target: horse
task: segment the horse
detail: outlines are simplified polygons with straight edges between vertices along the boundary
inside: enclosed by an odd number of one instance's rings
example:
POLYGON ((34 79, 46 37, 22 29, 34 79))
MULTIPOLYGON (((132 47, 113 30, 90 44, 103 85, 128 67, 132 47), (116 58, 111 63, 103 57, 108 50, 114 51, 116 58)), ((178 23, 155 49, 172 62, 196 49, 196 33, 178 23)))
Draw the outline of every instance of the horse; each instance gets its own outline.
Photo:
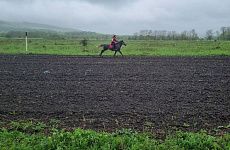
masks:
POLYGON ((113 47, 109 44, 110 45, 106 44, 102 44, 97 47, 102 47, 103 49, 101 51, 100 56, 102 56, 102 52, 103 53, 107 50, 115 51, 114 56, 115 56, 118 51, 123 57, 122 51, 121 53, 121 49, 122 45, 125 45, 126 47, 126 43, 122 40, 120 41, 115 44, 115 48, 113 47))

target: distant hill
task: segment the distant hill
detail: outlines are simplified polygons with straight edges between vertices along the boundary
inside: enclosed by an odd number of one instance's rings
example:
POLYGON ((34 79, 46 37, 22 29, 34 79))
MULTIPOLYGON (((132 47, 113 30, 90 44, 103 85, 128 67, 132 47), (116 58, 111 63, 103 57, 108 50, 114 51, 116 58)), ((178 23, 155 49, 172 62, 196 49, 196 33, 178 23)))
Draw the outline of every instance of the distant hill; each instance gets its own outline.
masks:
POLYGON ((82 31, 77 29, 65 28, 48 25, 42 24, 33 23, 25 22, 13 22, 1 21, 0 19, 0 37, 13 38, 20 38, 25 37, 25 32, 28 32, 29 36, 29 37, 36 38, 49 38, 53 39, 74 38, 83 39, 81 38, 96 39, 106 39, 111 36, 107 35, 101 34, 99 34, 95 32, 87 31, 82 31))
POLYGON ((33 23, 25 22, 14 22, 0 21, 0 32, 6 32, 4 33, 11 31, 45 31, 62 32, 81 32, 80 30, 68 28, 63 28, 49 25, 33 23))

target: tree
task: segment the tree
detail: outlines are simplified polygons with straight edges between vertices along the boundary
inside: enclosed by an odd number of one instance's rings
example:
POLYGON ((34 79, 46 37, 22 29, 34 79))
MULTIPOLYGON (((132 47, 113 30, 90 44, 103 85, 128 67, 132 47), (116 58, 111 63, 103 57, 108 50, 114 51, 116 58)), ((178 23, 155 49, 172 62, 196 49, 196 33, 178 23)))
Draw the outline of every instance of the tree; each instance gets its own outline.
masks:
POLYGON ((88 41, 85 37, 84 39, 80 41, 80 46, 81 44, 84 48, 84 51, 86 51, 86 48, 88 44, 88 41))
POLYGON ((190 34, 190 39, 193 40, 197 40, 199 38, 197 33, 196 33, 195 29, 192 29, 190 32, 191 36, 190 34))
POLYGON ((220 35, 221 35, 219 31, 216 31, 215 34, 215 38, 216 40, 220 40, 220 35))
POLYGON ((209 29, 211 30, 207 30, 206 35, 207 40, 212 40, 213 38, 213 30, 209 29))
POLYGON ((225 40, 226 33, 226 29, 228 28, 225 27, 221 27, 221 39, 225 40))
POLYGON ((187 34, 189 33, 187 31, 183 31, 181 34, 181 40, 187 40, 188 38, 187 34))

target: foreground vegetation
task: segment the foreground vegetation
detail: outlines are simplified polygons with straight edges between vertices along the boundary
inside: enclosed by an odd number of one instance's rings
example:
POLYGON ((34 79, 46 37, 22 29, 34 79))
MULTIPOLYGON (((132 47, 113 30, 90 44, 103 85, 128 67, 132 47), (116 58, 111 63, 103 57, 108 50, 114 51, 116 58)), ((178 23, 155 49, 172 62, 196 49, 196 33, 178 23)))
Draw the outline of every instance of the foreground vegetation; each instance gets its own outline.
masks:
MULTIPOLYGON (((218 56, 222 55, 226 56, 230 56, 230 41, 209 41, 203 40, 195 41, 197 40, 189 41, 172 41, 150 40, 124 40, 128 45, 122 49, 123 54, 127 56, 188 56, 218 56)), ((81 43, 81 40, 69 39, 56 40, 40 39, 28 39, 28 51, 25 50, 25 39, 8 39, 0 38, 0 54, 41 54, 64 55, 85 55, 94 56, 99 54, 101 49, 97 47, 101 44, 105 44, 110 43, 110 40, 88 40, 87 45, 83 46, 81 43)), ((113 51, 108 51, 103 54, 108 55, 113 55, 113 51)))
POLYGON ((56 128, 58 127, 54 124, 47 125, 43 123, 39 122, 25 121, 20 121, 18 122, 12 122, 1 126, 0 131, 0 145, 1 149, 106 149, 125 149, 123 150, 130 149, 141 150, 150 149, 161 149, 165 150, 172 149, 194 149, 198 150, 213 149, 230 149, 230 134, 227 134, 217 137, 209 135, 206 132, 202 131, 198 133, 184 132, 179 131, 174 134, 168 135, 166 139, 160 140, 155 138, 149 134, 143 133, 138 133, 134 131, 126 129, 120 130, 116 132, 112 133, 101 132, 97 132, 89 130, 76 129, 72 131, 67 131, 56 128))

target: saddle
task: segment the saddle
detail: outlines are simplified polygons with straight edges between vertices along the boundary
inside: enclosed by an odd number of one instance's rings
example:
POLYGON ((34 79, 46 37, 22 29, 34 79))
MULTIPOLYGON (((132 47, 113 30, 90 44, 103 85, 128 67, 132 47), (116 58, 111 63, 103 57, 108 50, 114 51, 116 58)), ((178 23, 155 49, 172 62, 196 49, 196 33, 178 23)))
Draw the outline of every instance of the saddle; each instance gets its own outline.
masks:
POLYGON ((113 45, 111 44, 110 43, 108 48, 111 49, 113 48, 113 45))
POLYGON ((115 49, 115 45, 109 44, 109 47, 107 48, 111 49, 115 49))

